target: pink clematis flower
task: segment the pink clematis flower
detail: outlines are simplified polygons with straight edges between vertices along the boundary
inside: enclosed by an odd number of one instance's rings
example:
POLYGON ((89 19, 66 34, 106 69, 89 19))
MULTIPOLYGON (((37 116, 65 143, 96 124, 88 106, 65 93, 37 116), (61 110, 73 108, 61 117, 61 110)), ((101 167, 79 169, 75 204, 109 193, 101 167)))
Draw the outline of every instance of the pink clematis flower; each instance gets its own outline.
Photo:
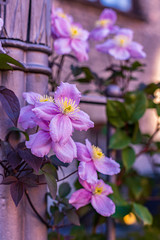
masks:
POLYGON ((61 33, 59 33, 59 26, 58 28, 59 24, 59 20, 63 20, 60 22, 64 22, 64 24, 66 20, 67 21, 71 23, 73 22, 73 20, 72 16, 69 15, 65 13, 64 12, 61 8, 54 8, 54 6, 52 7, 51 20, 51 29, 52 37, 55 39, 61 36, 61 33))
POLYGON ((117 59, 122 60, 126 60, 132 57, 133 58, 144 58, 146 57, 146 53, 143 50, 143 46, 140 44, 136 42, 132 41, 133 37, 133 31, 129 29, 120 29, 113 39, 110 39, 103 43, 96 46, 97 50, 101 52, 110 54, 111 55, 117 59))
POLYGON ((49 123, 45 121, 41 121, 39 120, 38 124, 40 128, 40 129, 37 133, 30 135, 30 140, 28 141, 26 141, 26 147, 30 149, 31 149, 32 154, 33 154, 39 157, 42 157, 48 154, 50 151, 52 149, 56 155, 59 160, 65 163, 69 163, 73 161, 73 159, 77 157, 77 151, 75 143, 72 139, 71 136, 65 144, 61 145, 58 143, 56 143, 52 140, 49 129, 49 123))
POLYGON ((31 92, 24 92, 23 95, 24 98, 29 105, 26 106, 21 108, 19 119, 18 121, 21 126, 25 129, 32 128, 37 126, 37 120, 38 120, 36 116, 32 110, 36 106, 42 105, 51 102, 53 103, 53 97, 43 96, 37 93, 31 92))
POLYGON ((99 20, 97 20, 95 25, 95 29, 91 31, 90 35, 90 39, 91 38, 95 40, 100 41, 104 39, 106 37, 111 33, 115 33, 118 29, 118 26, 114 26, 115 23, 117 19, 117 15, 116 15, 115 11, 114 11, 110 9, 104 9, 101 14, 99 18, 99 20))
POLYGON ((54 104, 42 105, 37 107, 32 110, 36 115, 37 117, 41 119, 49 122, 49 128, 50 134, 52 139, 54 143, 64 144, 68 141, 71 136, 74 129, 80 130, 80 131, 84 130, 86 131, 90 128, 94 126, 94 123, 90 120, 89 116, 85 112, 81 111, 78 105, 79 104, 81 95, 75 85, 67 83, 61 83, 61 85, 59 86, 54 94, 54 104))
POLYGON ((93 185, 89 184, 85 181, 80 180, 80 182, 84 188, 76 191, 76 192, 73 193, 69 201, 70 205, 71 204, 77 209, 86 205, 90 203, 97 212, 101 215, 107 217, 115 213, 115 205, 111 199, 107 197, 108 195, 113 193, 112 188, 108 185, 103 182, 103 180, 99 180, 93 185))
POLYGON ((56 53, 60 55, 67 54, 71 53, 72 51, 80 62, 88 60, 88 56, 89 46, 87 41, 89 36, 89 32, 83 29, 80 24, 73 23, 69 21, 64 18, 57 18, 52 25, 52 31, 57 38, 54 42, 54 48, 56 53))
POLYGON ((119 173, 120 171, 120 165, 116 162, 110 158, 108 158, 103 154, 102 150, 98 147, 96 147, 89 142, 87 138, 86 140, 86 145, 85 145, 81 143, 76 143, 77 149, 77 158, 80 162, 78 169, 78 173, 80 178, 83 180, 87 181, 89 183, 94 184, 97 180, 97 171, 103 174, 109 175, 113 175, 119 173))

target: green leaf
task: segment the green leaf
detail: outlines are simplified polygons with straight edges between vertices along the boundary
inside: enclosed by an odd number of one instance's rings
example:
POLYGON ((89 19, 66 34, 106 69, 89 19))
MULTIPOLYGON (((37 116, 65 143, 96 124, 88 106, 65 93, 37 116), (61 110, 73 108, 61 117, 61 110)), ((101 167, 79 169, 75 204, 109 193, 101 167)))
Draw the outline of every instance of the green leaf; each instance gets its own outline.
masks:
POLYGON ((46 173, 44 173, 48 187, 52 197, 54 200, 56 198, 57 188, 57 183, 55 177, 53 175, 46 173))
POLYGON ((9 64, 15 65, 13 66, 17 66, 24 69, 24 65, 23 67, 22 63, 19 62, 13 58, 6 54, 0 54, 0 70, 13 70, 13 67, 9 64))
POLYGON ((157 104, 156 107, 158 117, 159 115, 160 117, 160 104, 157 104))
POLYGON ((131 141, 131 139, 127 135, 125 131, 118 129, 117 129, 115 133, 116 134, 113 134, 110 140, 109 148, 112 149, 122 149, 128 146, 131 141))
POLYGON ((120 205, 122 206, 116 205, 116 210, 114 214, 113 213, 112 217, 117 218, 123 218, 123 217, 131 212, 132 208, 131 204, 128 204, 124 205, 120 205))
POLYGON ((60 210, 55 210, 53 213, 54 221, 54 225, 56 225, 60 223, 63 219, 64 218, 64 214, 61 212, 58 211, 60 210))
POLYGON ((132 166, 135 161, 136 156, 134 150, 130 147, 128 147, 122 150, 122 160, 124 165, 127 171, 128 170, 132 167, 132 166))
POLYGON ((144 114, 147 107, 147 99, 145 93, 141 91, 136 91, 138 92, 130 92, 126 93, 125 98, 125 106, 129 121, 129 123, 133 123, 138 121, 143 115, 144 114))
POLYGON ((151 214, 147 208, 140 204, 134 203, 133 204, 134 211, 137 216, 138 217, 143 221, 144 225, 151 225, 153 221, 153 218, 151 214))
POLYGON ((75 225, 80 226, 79 216, 78 215, 74 209, 69 209, 71 210, 68 210, 65 212, 67 217, 71 223, 75 225))
POLYGON ((64 163, 57 158, 56 155, 53 155, 49 157, 53 165, 57 167, 60 166, 67 167, 70 165, 68 163, 64 163))
POLYGON ((44 174, 47 173, 54 176, 57 180, 58 178, 56 168, 51 164, 49 163, 47 163, 44 165, 43 166, 41 169, 44 174))
POLYGON ((159 88, 159 84, 152 83, 147 86, 146 87, 144 91, 148 94, 152 94, 156 91, 155 90, 159 88))
POLYGON ((65 197, 70 193, 71 189, 71 188, 68 182, 64 182, 66 183, 62 183, 59 187, 59 194, 60 198, 64 198, 65 197))
POLYGON ((110 197, 114 202, 116 205, 121 206, 127 205, 127 203, 121 195, 117 186, 118 185, 112 184, 114 183, 109 183, 109 184, 112 188, 113 192, 114 193, 110 195, 110 197))
POLYGON ((107 103, 107 113, 108 121, 114 126, 120 128, 124 126, 125 126, 125 124, 126 116, 127 116, 125 108, 123 103, 118 101, 114 101, 108 100, 107 103))

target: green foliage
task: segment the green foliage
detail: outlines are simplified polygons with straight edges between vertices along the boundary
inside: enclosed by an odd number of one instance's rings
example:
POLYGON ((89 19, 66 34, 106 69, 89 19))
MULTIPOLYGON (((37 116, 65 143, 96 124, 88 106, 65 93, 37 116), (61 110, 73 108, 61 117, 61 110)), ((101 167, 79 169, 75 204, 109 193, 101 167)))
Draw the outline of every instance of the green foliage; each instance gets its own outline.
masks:
POLYGON ((20 68, 24 68, 23 64, 22 66, 22 63, 19 62, 13 58, 6 54, 4 54, 0 53, 0 70, 13 70, 12 64, 14 66, 16 66, 20 68))
POLYGON ((122 150, 122 157, 123 165, 125 166, 126 170, 129 170, 132 166, 135 161, 136 156, 134 150, 132 149, 134 148, 128 147, 122 150))
POLYGON ((130 137, 128 136, 127 136, 126 132, 120 129, 117 129, 115 133, 111 136, 110 141, 109 148, 114 149, 122 149, 128 146, 128 145, 131 141, 130 137))
POLYGON ((59 187, 59 197, 62 198, 66 197, 70 192, 71 190, 71 188, 68 182, 64 182, 66 183, 62 183, 59 187))
POLYGON ((75 210, 76 209, 68 209, 70 210, 66 210, 65 213, 70 222, 75 225, 80 226, 80 222, 79 217, 75 210))
POLYGON ((134 211, 138 218, 140 218, 143 222, 144 225, 151 225, 153 221, 153 218, 148 209, 142 205, 137 203, 133 203, 133 205, 134 211))

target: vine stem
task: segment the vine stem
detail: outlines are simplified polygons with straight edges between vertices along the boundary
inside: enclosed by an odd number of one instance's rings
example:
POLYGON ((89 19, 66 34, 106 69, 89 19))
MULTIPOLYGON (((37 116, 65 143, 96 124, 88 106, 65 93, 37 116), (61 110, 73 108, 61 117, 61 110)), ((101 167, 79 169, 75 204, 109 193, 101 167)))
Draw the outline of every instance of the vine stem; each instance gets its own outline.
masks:
POLYGON ((28 201, 32 209, 39 219, 44 225, 46 225, 47 228, 52 228, 52 226, 47 223, 38 212, 35 208, 31 200, 27 191, 25 189, 25 194, 28 201))
POLYGON ((61 179, 57 180, 57 182, 63 181, 64 180, 77 172, 79 170, 76 170, 73 172, 61 179))

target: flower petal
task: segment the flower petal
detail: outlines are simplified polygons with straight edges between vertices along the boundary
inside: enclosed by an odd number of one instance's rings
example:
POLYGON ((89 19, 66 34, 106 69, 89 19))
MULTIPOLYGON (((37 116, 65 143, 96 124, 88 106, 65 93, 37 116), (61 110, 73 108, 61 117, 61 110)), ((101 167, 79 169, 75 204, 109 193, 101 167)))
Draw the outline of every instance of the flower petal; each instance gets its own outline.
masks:
POLYGON ((72 49, 74 52, 77 58, 80 62, 87 61, 88 59, 88 53, 89 47, 87 42, 86 41, 82 41, 77 39, 73 39, 71 42, 71 45, 72 49))
POLYGON ((110 158, 104 157, 105 158, 94 160, 93 159, 95 167, 98 172, 108 175, 112 175, 116 174, 120 172, 120 165, 115 161, 110 158))
POLYGON ((90 38, 91 38, 97 41, 101 41, 102 40, 109 35, 110 31, 111 32, 109 28, 97 28, 93 30, 90 34, 90 38))
POLYGON ((81 96, 81 94, 77 88, 75 84, 63 83, 62 81, 60 85, 57 89, 54 94, 54 99, 57 100, 62 98, 62 99, 66 98, 74 100, 77 105, 79 104, 81 96))
POLYGON ((27 148, 30 148, 32 153, 33 154, 39 157, 43 157, 43 156, 48 154, 51 148, 51 139, 49 134, 50 133, 42 130, 41 130, 36 133, 32 135, 30 135, 30 140, 25 142, 27 143, 26 144, 27 148))
POLYGON ((80 162, 78 169, 78 172, 79 176, 81 179, 86 181, 91 184, 95 184, 96 183, 98 178, 96 170, 92 161, 88 162, 82 162, 84 161, 80 162))
POLYGON ((32 110, 38 118, 40 118, 46 121, 51 121, 53 117, 57 114, 58 110, 58 108, 56 104, 49 102, 46 104, 44 103, 40 106, 33 108, 33 110, 32 110))
POLYGON ((102 187, 103 191, 102 192, 103 195, 108 195, 113 193, 113 191, 110 185, 106 184, 101 178, 100 181, 99 179, 95 185, 94 184, 94 189, 97 187, 102 187))
POLYGON ((68 116, 61 114, 57 114, 51 121, 49 126, 50 130, 50 134, 53 141, 53 142, 63 144, 65 144, 69 139, 72 134, 72 130, 73 130, 71 121, 70 120, 68 116))
POLYGON ((81 190, 78 190, 72 194, 71 198, 69 199, 69 203, 75 207, 76 209, 80 209, 79 208, 84 206, 90 203, 91 199, 91 193, 84 189, 79 189, 81 190))
POLYGON ((94 126, 94 122, 91 121, 89 115, 86 113, 80 110, 80 111, 77 112, 72 115, 69 115, 70 118, 72 122, 72 126, 77 130, 82 131, 82 130, 86 131, 90 128, 93 128, 94 126))
POLYGON ((70 39, 66 38, 59 38, 55 40, 54 43, 54 49, 56 53, 60 55, 65 54, 67 54, 71 52, 70 41, 70 39))
POLYGON ((115 47, 115 43, 114 40, 110 39, 108 40, 102 44, 100 44, 96 45, 96 49, 101 52, 106 53, 108 53, 109 49, 114 48, 115 47))
POLYGON ((92 192, 93 185, 88 183, 87 181, 83 180, 79 177, 79 182, 87 191, 92 192))
POLYGON ((95 210, 101 215, 107 217, 115 213, 115 205, 112 200, 104 195, 100 194, 102 195, 92 195, 91 202, 92 205, 95 210))
POLYGON ((85 140, 87 149, 90 154, 91 157, 93 154, 92 146, 89 140, 87 139, 85 140))
POLYGON ((77 157, 78 161, 83 161, 87 162, 91 161, 91 157, 89 151, 88 151, 86 146, 83 144, 78 142, 76 143, 77 149, 77 157))
POLYGON ((69 163, 73 161, 73 159, 77 157, 77 150, 75 142, 71 139, 73 138, 69 138, 69 139, 66 144, 62 145, 61 145, 58 143, 52 143, 52 147, 54 152, 55 152, 56 155, 59 160, 65 163, 69 163))
POLYGON ((146 57, 146 53, 142 50, 143 48, 144 47, 140 44, 136 42, 131 42, 131 43, 128 48, 129 51, 131 55, 131 57, 136 58, 145 58, 146 57))
POLYGON ((116 21, 117 19, 117 17, 116 12, 111 9, 104 9, 101 14, 99 19, 101 20, 104 19, 110 19, 113 25, 116 21))
POLYGON ((42 96, 40 94, 32 92, 25 92, 23 93, 23 97, 27 102, 28 103, 34 105, 35 105, 35 104, 42 96))
POLYGON ((27 105, 29 106, 22 107, 20 113, 20 115, 18 121, 22 128, 26 130, 26 129, 36 127, 37 125, 36 121, 35 123, 36 116, 32 111, 32 109, 35 107, 32 105, 27 105))
POLYGON ((124 48, 117 47, 109 49, 108 53, 114 57, 116 58, 114 59, 125 60, 126 60, 130 58, 130 54, 128 50, 124 48))

